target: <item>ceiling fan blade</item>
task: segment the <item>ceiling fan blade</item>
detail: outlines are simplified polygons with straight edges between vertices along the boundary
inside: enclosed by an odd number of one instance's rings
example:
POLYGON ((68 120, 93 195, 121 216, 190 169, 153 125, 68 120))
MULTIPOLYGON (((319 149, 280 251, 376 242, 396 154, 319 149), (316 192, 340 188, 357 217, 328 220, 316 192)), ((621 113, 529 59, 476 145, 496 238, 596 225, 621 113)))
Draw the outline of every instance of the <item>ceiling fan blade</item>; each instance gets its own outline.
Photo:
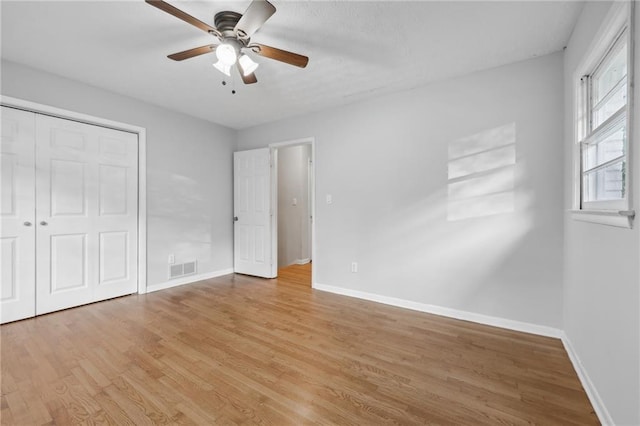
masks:
POLYGON ((245 84, 252 84, 257 83, 257 79, 255 75, 255 73, 252 73, 247 76, 243 76, 245 75, 241 74, 242 79, 245 84))
POLYGON ((144 0, 149 4, 184 21, 208 33, 217 33, 216 29, 209 25, 199 20, 175 7, 167 3, 162 0, 144 0))
POLYGON ((239 72, 242 79, 245 84, 252 84, 257 83, 257 79, 255 75, 255 73, 252 73, 247 76, 244 75, 244 71, 240 62, 237 62, 237 67, 239 72))
POLYGON ((176 61, 181 61, 187 59, 204 54, 210 53, 214 51, 217 46, 216 44, 211 44, 203 46, 168 55, 168 59, 169 58, 176 61))
POLYGON ((265 57, 283 62, 299 67, 304 68, 307 66, 309 59, 308 57, 291 52, 260 44, 251 44, 249 47, 256 53, 265 57))
POLYGON ((234 29, 241 38, 249 38, 275 13, 276 9, 273 5, 266 0, 253 0, 245 12, 237 23, 234 29))

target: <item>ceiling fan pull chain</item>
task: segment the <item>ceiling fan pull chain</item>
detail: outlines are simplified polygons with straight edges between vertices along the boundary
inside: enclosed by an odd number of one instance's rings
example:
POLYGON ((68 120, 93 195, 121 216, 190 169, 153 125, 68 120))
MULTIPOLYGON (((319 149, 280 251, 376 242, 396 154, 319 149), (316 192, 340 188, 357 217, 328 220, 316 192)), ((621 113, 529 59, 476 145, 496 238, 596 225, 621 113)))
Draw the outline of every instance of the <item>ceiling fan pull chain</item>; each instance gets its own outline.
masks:
MULTIPOLYGON (((231 87, 231 92, 232 94, 236 94, 235 85, 235 77, 233 76, 229 76, 231 79, 230 85, 231 87)), ((227 81, 223 79, 222 83, 223 87, 227 85, 227 81)))

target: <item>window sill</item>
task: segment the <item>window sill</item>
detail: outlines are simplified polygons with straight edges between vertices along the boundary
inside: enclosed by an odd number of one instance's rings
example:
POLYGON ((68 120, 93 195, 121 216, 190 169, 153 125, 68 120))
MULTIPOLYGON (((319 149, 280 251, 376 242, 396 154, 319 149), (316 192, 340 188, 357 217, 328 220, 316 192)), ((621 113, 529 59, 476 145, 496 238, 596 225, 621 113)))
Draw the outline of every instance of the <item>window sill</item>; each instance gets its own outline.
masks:
POLYGON ((632 228, 633 220, 635 216, 635 210, 570 210, 571 217, 574 220, 624 228, 632 228))

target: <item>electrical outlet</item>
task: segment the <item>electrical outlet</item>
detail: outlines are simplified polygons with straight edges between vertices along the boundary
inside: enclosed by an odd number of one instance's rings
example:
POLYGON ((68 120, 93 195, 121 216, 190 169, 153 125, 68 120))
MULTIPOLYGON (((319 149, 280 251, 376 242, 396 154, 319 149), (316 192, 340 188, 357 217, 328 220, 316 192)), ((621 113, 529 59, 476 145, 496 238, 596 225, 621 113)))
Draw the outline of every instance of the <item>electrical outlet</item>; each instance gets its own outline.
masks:
POLYGON ((326 204, 332 204, 332 196, 331 194, 327 194, 326 197, 326 204))
POLYGON ((169 254, 168 258, 168 262, 170 265, 175 264, 175 255, 173 254, 169 254))
POLYGON ((358 263, 356 262, 352 262, 351 265, 351 272, 353 273, 357 273, 358 271, 358 263))

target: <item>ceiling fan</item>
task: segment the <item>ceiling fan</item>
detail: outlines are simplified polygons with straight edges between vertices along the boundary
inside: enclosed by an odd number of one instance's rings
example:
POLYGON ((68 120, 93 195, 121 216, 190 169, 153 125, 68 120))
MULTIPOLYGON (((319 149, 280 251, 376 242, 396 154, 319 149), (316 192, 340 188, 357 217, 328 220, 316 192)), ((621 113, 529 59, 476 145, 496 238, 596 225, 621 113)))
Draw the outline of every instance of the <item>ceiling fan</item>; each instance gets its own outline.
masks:
POLYGON ((276 8, 266 0, 253 0, 244 14, 230 11, 221 11, 214 15, 214 27, 199 20, 162 0, 144 0, 149 4, 186 22, 214 36, 219 40, 220 44, 209 44, 169 55, 168 58, 176 61, 180 61, 204 54, 215 52, 218 60, 213 67, 230 77, 232 66, 236 66, 244 83, 251 84, 258 82, 254 72, 258 65, 244 51, 250 50, 258 55, 303 68, 308 64, 309 57, 257 43, 251 43, 251 36, 275 13, 276 8))

